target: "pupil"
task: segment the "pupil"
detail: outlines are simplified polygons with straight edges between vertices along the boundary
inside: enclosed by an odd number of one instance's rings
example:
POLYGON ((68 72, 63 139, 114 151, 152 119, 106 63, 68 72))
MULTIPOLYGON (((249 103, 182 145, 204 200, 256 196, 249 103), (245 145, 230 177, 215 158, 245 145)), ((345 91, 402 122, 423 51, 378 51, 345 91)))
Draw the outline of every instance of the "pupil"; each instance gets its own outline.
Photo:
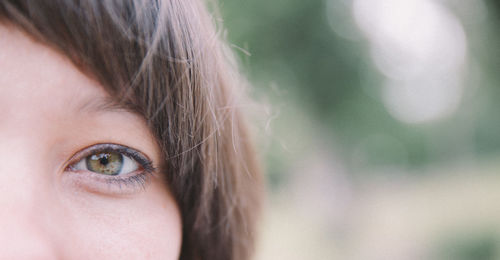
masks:
POLYGON ((108 156, 100 158, 100 163, 103 165, 107 165, 109 162, 108 158, 106 157, 108 156))

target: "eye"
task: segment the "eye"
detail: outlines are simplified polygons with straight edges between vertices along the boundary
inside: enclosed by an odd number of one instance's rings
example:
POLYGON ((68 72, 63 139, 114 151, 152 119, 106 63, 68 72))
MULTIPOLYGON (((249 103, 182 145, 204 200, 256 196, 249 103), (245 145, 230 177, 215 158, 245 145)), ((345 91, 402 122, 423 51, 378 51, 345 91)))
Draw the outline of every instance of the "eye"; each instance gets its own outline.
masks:
POLYGON ((156 170, 148 156, 137 150, 123 145, 108 143, 103 143, 90 146, 83 149, 72 156, 67 165, 63 175, 65 180, 79 188, 82 188, 87 191, 103 195, 118 195, 133 194, 146 189, 151 178, 157 178, 156 170))
POLYGON ((152 163, 144 154, 132 148, 116 144, 107 144, 97 144, 86 148, 74 155, 70 161, 72 161, 68 167, 70 171, 88 171, 99 174, 112 176, 121 175, 126 175, 130 173, 141 171, 146 171, 150 172, 154 170, 152 163))
POLYGON ((96 152, 87 156, 72 166, 73 170, 84 170, 102 174, 107 175, 119 175, 131 173, 138 170, 140 167, 137 161, 128 156, 116 151, 103 151, 101 152, 96 152))
POLYGON ((135 149, 123 145, 107 143, 102 143, 93 145, 83 149, 72 156, 66 169, 65 179, 70 180, 79 186, 87 190, 101 194, 131 194, 145 189, 148 182, 156 170, 153 166, 152 162, 147 156, 135 149))

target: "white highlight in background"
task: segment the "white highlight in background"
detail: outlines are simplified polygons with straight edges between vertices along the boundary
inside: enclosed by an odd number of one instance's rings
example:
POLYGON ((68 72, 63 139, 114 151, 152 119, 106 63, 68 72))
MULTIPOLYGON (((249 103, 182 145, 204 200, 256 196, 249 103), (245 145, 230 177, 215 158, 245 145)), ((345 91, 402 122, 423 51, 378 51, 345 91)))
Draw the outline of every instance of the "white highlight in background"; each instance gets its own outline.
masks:
POLYGON ((353 14, 358 25, 368 38, 371 46, 371 56, 376 66, 388 80, 383 87, 383 100, 388 112, 398 120, 409 123, 420 123, 440 119, 453 114, 458 107, 462 96, 462 75, 467 54, 467 45, 464 29, 456 17, 443 6, 431 0, 354 0, 353 5, 353 14))

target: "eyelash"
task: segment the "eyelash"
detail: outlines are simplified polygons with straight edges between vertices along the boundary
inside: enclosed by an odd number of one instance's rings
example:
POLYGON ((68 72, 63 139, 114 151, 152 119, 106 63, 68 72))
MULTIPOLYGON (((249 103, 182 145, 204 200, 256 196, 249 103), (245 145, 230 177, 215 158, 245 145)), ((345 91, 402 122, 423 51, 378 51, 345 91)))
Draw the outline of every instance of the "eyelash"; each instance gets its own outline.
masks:
POLYGON ((99 182, 106 184, 109 190, 117 188, 121 191, 125 188, 131 188, 134 190, 141 189, 145 189, 147 183, 155 171, 152 161, 140 152, 134 149, 122 145, 107 143, 102 143, 100 144, 96 144, 85 148, 78 152, 69 160, 70 162, 66 168, 67 172, 86 174, 85 178, 89 179, 94 179, 99 182), (106 152, 112 152, 121 154, 130 158, 136 163, 137 163, 140 169, 133 172, 117 175, 107 175, 90 171, 84 171, 73 168, 75 165, 86 158, 91 155, 106 152))

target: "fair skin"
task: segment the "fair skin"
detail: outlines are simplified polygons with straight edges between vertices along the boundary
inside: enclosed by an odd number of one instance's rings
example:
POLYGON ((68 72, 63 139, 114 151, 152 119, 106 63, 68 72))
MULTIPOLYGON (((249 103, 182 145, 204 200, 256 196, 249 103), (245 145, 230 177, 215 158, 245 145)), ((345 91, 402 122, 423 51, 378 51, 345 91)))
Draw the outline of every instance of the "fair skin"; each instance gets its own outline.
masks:
POLYGON ((142 117, 124 109, 109 105, 110 98, 99 84, 82 73, 66 58, 48 47, 34 41, 16 29, 0 24, 0 246, 0 259, 177 259, 180 253, 181 239, 181 222, 179 210, 162 177, 165 173, 155 170, 146 174, 142 158, 150 160, 155 168, 159 167, 160 152, 142 117), (110 154, 119 159, 113 172, 102 173, 99 167, 111 167, 108 161, 100 159, 110 154), (134 151, 135 157, 122 151, 134 151))

